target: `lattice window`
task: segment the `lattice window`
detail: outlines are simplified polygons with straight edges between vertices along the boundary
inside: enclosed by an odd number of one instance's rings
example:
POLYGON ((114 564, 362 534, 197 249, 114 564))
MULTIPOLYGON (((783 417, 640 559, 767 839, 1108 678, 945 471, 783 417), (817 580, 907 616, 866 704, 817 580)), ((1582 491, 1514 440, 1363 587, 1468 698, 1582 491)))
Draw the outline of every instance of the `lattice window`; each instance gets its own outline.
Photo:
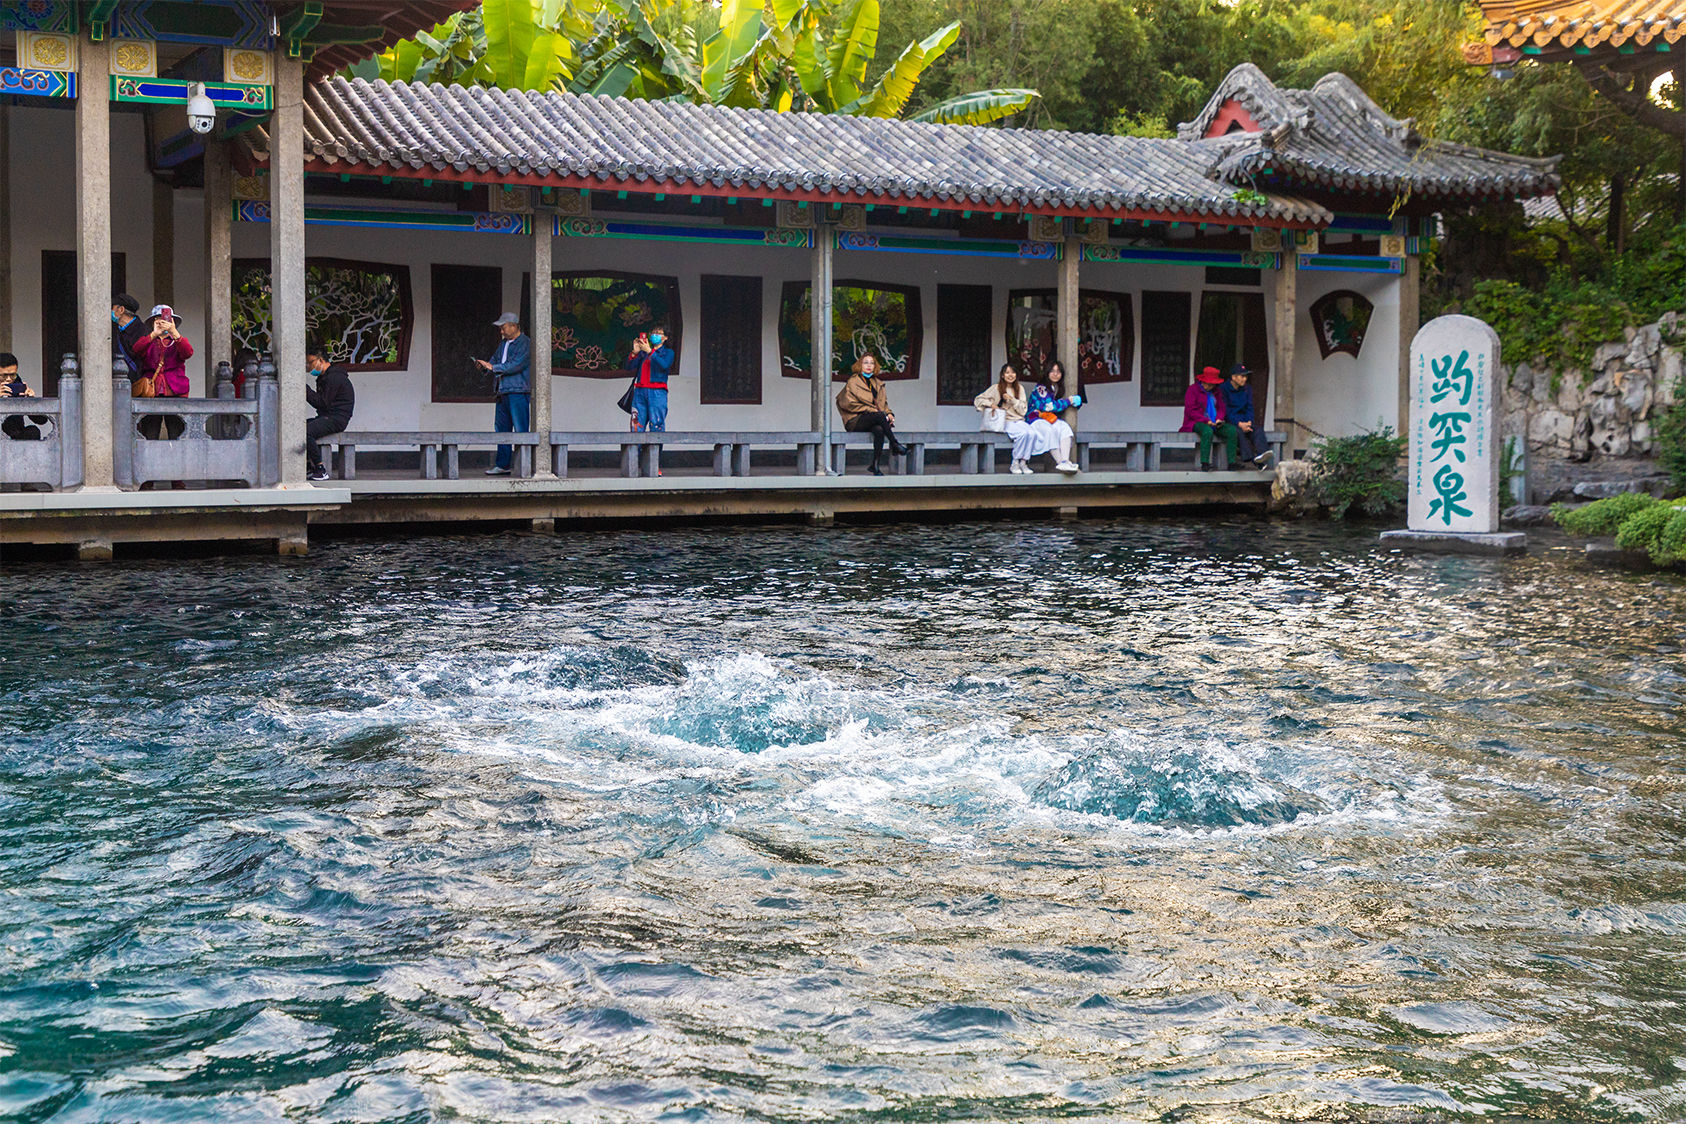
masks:
POLYGON ((594 378, 623 377, 625 361, 638 334, 664 324, 668 334, 666 346, 674 351, 676 376, 682 327, 677 278, 605 271, 553 273, 552 281, 552 368, 554 374, 594 378))
MULTIPOLYGON (((413 316, 408 266, 313 258, 306 261, 306 338, 321 341, 329 350, 329 359, 354 370, 377 371, 403 370, 407 367, 413 316)), ((272 354, 271 319, 272 293, 267 259, 240 259, 233 266, 233 331, 235 351, 272 354)))
MULTIPOLYGON (((922 328, 919 288, 854 280, 839 280, 833 287, 833 344, 832 367, 834 377, 845 377, 860 356, 870 353, 878 360, 881 377, 889 381, 918 379, 922 328)), ((810 378, 811 356, 811 320, 809 284, 803 282, 786 282, 782 291, 779 322, 780 364, 784 377, 810 378)))

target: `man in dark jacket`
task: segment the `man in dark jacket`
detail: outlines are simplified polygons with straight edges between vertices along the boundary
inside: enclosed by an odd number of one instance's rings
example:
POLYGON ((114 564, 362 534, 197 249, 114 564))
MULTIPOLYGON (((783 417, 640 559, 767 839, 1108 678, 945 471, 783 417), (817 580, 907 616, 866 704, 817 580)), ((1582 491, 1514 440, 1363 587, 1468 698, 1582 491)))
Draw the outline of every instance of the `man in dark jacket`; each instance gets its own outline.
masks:
POLYGON ((111 316, 118 345, 117 351, 124 361, 125 368, 112 373, 134 379, 142 373, 138 356, 142 341, 148 337, 150 324, 138 316, 139 306, 137 299, 126 293, 117 293, 112 299, 111 316))
POLYGON ((306 401, 318 411, 316 417, 306 421, 306 447, 309 479, 316 482, 329 479, 317 442, 322 438, 345 430, 353 416, 355 396, 349 376, 343 366, 329 362, 325 346, 314 341, 307 348, 307 361, 311 374, 317 379, 317 386, 306 389, 306 401))
POLYGON ((1239 463, 1231 467, 1239 468, 1250 462, 1253 466, 1261 469, 1270 467, 1272 456, 1264 439, 1264 433, 1257 420, 1252 391, 1249 385, 1251 371, 1244 365, 1239 363, 1231 369, 1228 382, 1220 390, 1225 400, 1224 425, 1235 429, 1238 435, 1239 463))

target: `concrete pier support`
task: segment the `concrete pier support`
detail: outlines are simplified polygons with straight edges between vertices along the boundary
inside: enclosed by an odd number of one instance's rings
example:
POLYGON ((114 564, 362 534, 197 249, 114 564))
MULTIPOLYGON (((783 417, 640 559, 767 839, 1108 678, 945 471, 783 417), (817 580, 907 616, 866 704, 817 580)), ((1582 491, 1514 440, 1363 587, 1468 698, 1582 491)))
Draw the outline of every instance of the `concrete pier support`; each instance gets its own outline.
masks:
POLYGON ((212 141, 206 143, 204 159, 204 269, 205 305, 201 349, 206 356, 207 394, 216 392, 211 378, 220 362, 232 362, 232 174, 228 142, 212 141))
POLYGON ((109 42, 83 40, 79 46, 80 60, 74 134, 77 223, 78 310, 79 357, 84 384, 84 489, 114 490, 111 380, 112 362, 110 303, 112 294, 111 229, 111 165, 109 97, 109 42))
MULTIPOLYGON (((543 208, 535 208, 533 219, 532 297, 533 303, 530 320, 531 362, 531 422, 534 433, 549 434, 553 429, 553 378, 551 374, 552 334, 552 242, 554 222, 552 212, 543 208)), ((555 478, 552 456, 548 455, 548 444, 541 444, 533 464, 534 476, 542 478, 555 478)))
MULTIPOLYGON (((1082 243, 1078 237, 1069 234, 1065 239, 1058 279, 1057 302, 1057 338, 1058 357, 1063 369, 1062 391, 1067 395, 1079 392, 1080 328, 1081 301, 1080 286, 1082 243)), ((1077 410, 1066 410, 1063 418, 1075 429, 1077 425, 1077 410)), ((1044 372, 1021 372, 1020 378, 1034 382, 1039 380, 1044 372)))
POLYGON ((270 239, 272 282, 272 342, 280 389, 280 481, 282 487, 307 487, 304 446, 307 411, 305 340, 306 300, 304 194, 304 68, 301 60, 287 58, 284 50, 276 50, 274 104, 270 127, 270 239))
MULTIPOLYGON (((811 429, 821 434, 821 450, 829 449, 832 430, 832 401, 833 259, 834 250, 832 226, 822 221, 816 222, 815 241, 811 263, 811 429)), ((827 458, 823 455, 817 459, 816 475, 828 474, 827 458)))
POLYGON ((1274 427, 1288 434, 1284 457, 1292 458, 1296 449, 1304 447, 1303 432, 1295 419, 1295 388, 1294 365, 1298 302, 1297 296, 1298 255, 1289 234, 1285 231, 1282 268, 1277 273, 1273 310, 1273 335, 1274 427))

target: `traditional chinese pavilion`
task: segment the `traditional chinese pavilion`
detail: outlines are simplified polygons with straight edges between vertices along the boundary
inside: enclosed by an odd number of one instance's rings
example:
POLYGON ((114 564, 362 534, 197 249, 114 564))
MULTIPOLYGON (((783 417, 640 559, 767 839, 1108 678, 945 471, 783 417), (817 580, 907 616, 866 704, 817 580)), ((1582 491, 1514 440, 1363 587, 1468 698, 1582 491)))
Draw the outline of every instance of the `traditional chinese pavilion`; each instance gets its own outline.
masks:
MULTIPOLYGON (((79 491, 130 487, 155 441, 126 452, 123 388, 112 398, 109 295, 120 288, 184 314, 196 394, 218 395, 218 364, 274 361, 273 447, 253 451, 257 485, 301 489, 305 333, 326 338, 358 387, 354 429, 382 435, 364 447, 431 457, 450 432, 490 429, 490 387, 470 359, 489 352, 497 313, 518 308, 552 371, 534 383, 535 454, 529 479, 473 482, 478 491, 577 496, 588 482, 566 476, 568 445, 627 428, 615 404, 628 339, 665 321, 678 347, 669 428, 739 436, 715 445, 747 448, 762 431, 831 441, 830 376, 870 349, 887 364, 899 427, 940 435, 978 430, 970 401, 1009 356, 1034 369, 1056 354, 1081 375, 1080 431, 1139 437, 1176 429, 1191 369, 1248 363, 1267 422, 1291 444, 1400 421, 1405 351, 1417 321, 1418 263, 1443 211, 1551 193, 1554 164, 1426 139, 1337 73, 1304 90, 1280 89, 1253 65, 1237 67, 1175 139, 1150 139, 754 111, 596 97, 367 82, 341 70, 465 3, 55 2, 0 7, 13 65, 0 70, 8 160, 0 164, 1 317, 10 345, 51 395, 66 352, 79 360, 79 491), (219 110, 210 135, 188 130, 184 106, 200 85, 219 110)), ((353 510, 377 485, 364 478, 336 486, 331 506, 353 510)), ((210 438, 239 419, 213 419, 191 432, 210 438)), ((1068 486, 1121 484, 1101 472, 1068 486)))

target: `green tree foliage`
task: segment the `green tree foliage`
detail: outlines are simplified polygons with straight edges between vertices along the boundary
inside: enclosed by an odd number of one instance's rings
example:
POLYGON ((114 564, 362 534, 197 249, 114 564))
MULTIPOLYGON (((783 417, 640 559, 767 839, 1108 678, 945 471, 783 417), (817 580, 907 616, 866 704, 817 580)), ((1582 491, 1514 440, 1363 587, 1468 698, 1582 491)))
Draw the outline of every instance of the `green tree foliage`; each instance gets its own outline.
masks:
MULTIPOLYGON (((483 0, 478 9, 459 14, 361 66, 355 73, 397 81, 428 81, 512 89, 559 90, 648 99, 681 99, 698 103, 884 117, 902 116, 929 68, 954 44, 961 28, 953 21, 909 41, 870 82, 866 76, 880 45, 880 0, 609 0, 483 0)), ((921 108, 918 119, 949 123, 984 124, 1021 111, 1038 97, 1032 88, 970 90, 921 108)))

